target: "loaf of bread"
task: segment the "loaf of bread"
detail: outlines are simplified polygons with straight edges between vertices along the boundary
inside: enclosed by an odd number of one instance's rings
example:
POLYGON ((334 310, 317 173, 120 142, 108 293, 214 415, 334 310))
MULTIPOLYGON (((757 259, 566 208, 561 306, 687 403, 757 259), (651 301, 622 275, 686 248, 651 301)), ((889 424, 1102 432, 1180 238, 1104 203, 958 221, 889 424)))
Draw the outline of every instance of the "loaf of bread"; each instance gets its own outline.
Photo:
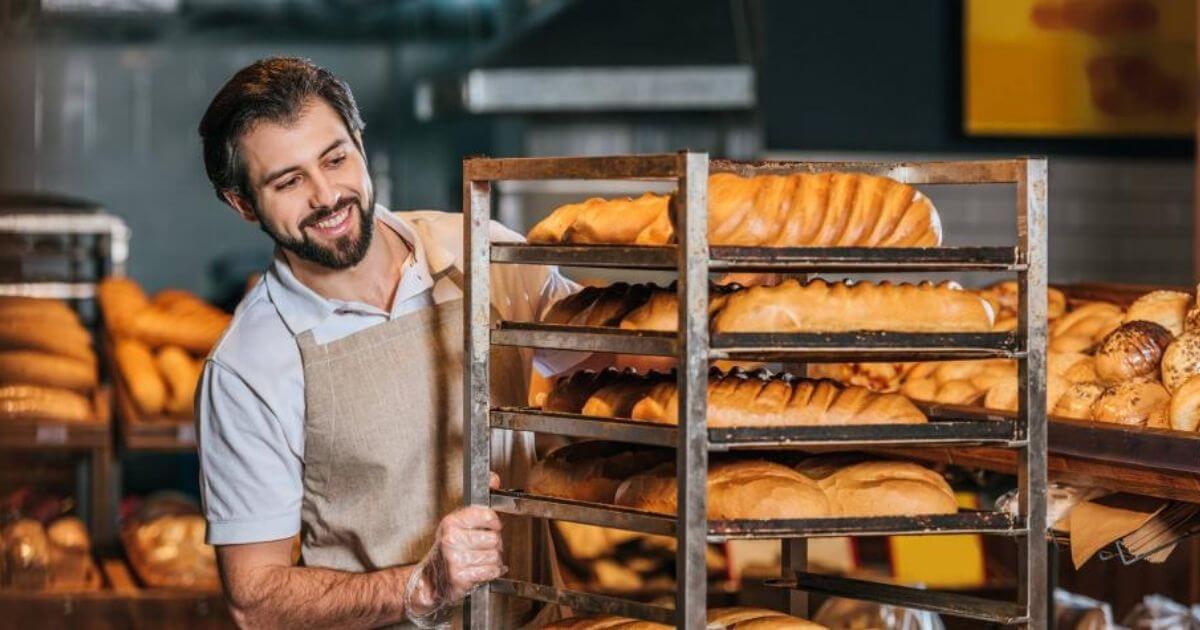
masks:
POLYGON ((116 341, 113 348, 115 362, 125 385, 139 410, 144 414, 151 415, 162 413, 165 406, 167 397, 167 386, 159 372, 154 355, 146 344, 134 338, 123 338, 116 341))
POLYGON ((150 307, 149 298, 137 283, 127 278, 109 277, 100 283, 97 290, 97 297, 108 329, 118 336, 134 335, 133 321, 137 314, 150 307))
POLYGON ((1157 323, 1146 320, 1132 320, 1123 324, 1104 338, 1097 349, 1095 356, 1095 371, 1100 380, 1111 385, 1124 380, 1146 378, 1157 378, 1164 353, 1173 340, 1172 334, 1165 328, 1157 323))
POLYGON ((536 464, 531 470, 528 485, 529 492, 540 495, 599 503, 612 503, 618 486, 625 480, 634 474, 669 460, 674 461, 671 450, 601 441, 583 441, 557 448, 536 464))
POLYGON ((1085 337, 1097 342, 1121 324, 1125 314, 1119 306, 1106 302, 1091 302, 1080 306, 1068 312, 1051 324, 1049 334, 1051 340, 1061 337, 1085 337))
POLYGON ((672 626, 651 622, 610 615, 601 616, 573 617, 553 622, 543 626, 541 630, 671 630, 672 626))
POLYGON ((40 420, 70 422, 85 422, 95 418, 92 402, 85 396, 73 390, 33 385, 0 385, 0 420, 40 420))
POLYGON ((90 333, 78 323, 68 323, 36 320, 31 318, 16 318, 7 320, 0 320, 0 350, 31 350, 69 357, 95 363, 96 359, 92 347, 92 339, 90 333))
POLYGON ((211 349, 229 323, 231 316, 186 291, 176 290, 163 290, 152 301, 134 281, 124 278, 108 278, 99 285, 98 297, 108 327, 114 337, 133 337, 155 348, 172 345, 179 346, 193 354, 203 355, 211 349))
MULTIPOLYGON (((974 291, 981 297, 989 302, 993 308, 997 321, 996 330, 1015 330, 1019 306, 1019 290, 1018 283, 1014 280, 1000 281, 985 288, 974 291)), ((1047 319, 1052 322, 1063 315, 1067 309, 1067 302, 1064 292, 1050 286, 1047 291, 1047 319)))
MULTIPOLYGON (((825 630, 825 626, 772 610, 743 607, 710 609, 707 614, 707 629, 712 630, 825 630)), ((609 615, 590 617, 574 617, 562 620, 543 626, 543 630, 669 630, 671 626, 609 615)))
POLYGON ((99 382, 95 360, 85 360, 33 350, 0 350, 0 383, 35 385, 86 392, 96 387, 99 382))
MULTIPOLYGON (((797 519, 826 517, 830 515, 829 501, 816 482, 784 465, 757 459, 739 459, 710 462, 707 481, 707 515, 709 519, 797 519)), ((631 477, 620 485, 615 496, 616 504, 645 511, 672 514, 676 513, 677 499, 674 462, 668 462, 631 477)))
MULTIPOLYGON (((762 371, 748 373, 736 370, 728 373, 710 372, 708 391, 708 426, 713 427, 740 427, 881 424, 912 424, 928 422, 926 416, 903 395, 876 393, 861 387, 843 386, 833 381, 796 378, 789 375, 771 375, 762 371)), ((674 380, 664 380, 653 385, 631 409, 631 419, 663 424, 677 424, 678 410, 677 386, 674 380)))
POLYGON ((1145 321, 1156 323, 1168 331, 1171 336, 1178 336, 1183 334, 1185 317, 1193 302, 1192 296, 1184 292, 1165 290, 1158 290, 1143 295, 1129 305, 1124 317, 1124 322, 1145 321))
POLYGON ((0 532, 0 539, 3 543, 4 565, 7 571, 7 587, 19 590, 44 590, 50 585, 50 543, 40 522, 30 519, 20 519, 6 525, 0 532))
POLYGON ((828 497, 832 516, 852 517, 901 516, 957 513, 957 503, 952 489, 941 475, 916 463, 900 461, 865 461, 844 466, 830 465, 827 457, 817 457, 803 460, 796 466, 797 470, 815 480, 828 497))
POLYGON ((556 302, 542 319, 543 323, 566 325, 589 326, 615 326, 630 311, 645 303, 653 293, 666 290, 654 284, 630 284, 622 282, 603 287, 587 287, 556 302))
POLYGON ((123 528, 121 538, 131 565, 141 581, 149 587, 190 589, 212 591, 219 588, 214 548, 204 543, 205 519, 197 514, 168 514, 144 521, 134 520, 123 528))
POLYGON ((600 389, 619 380, 639 381, 645 378, 632 370, 618 370, 611 367, 600 371, 586 370, 579 370, 558 379, 542 401, 541 406, 544 411, 566 413, 580 413, 589 399, 600 389))
POLYGON ((205 354, 213 347, 229 323, 230 317, 222 312, 205 311, 182 314, 174 314, 152 307, 140 311, 132 320, 132 336, 143 341, 154 348, 170 345, 180 346, 192 353, 205 354))
POLYGON ((195 361, 179 346, 164 346, 155 355, 155 361, 158 371, 167 385, 168 393, 164 406, 167 413, 178 415, 191 415, 193 407, 195 391, 202 371, 202 363, 195 361))
MULTIPOLYGON (((831 173, 746 177, 721 173, 708 177, 708 238, 711 245, 778 247, 792 246, 933 247, 941 244, 940 217, 928 199, 916 189, 888 178, 854 173, 831 173)), ((528 232, 529 243, 619 244, 664 245, 675 241, 668 196, 647 194, 635 199, 593 199, 559 208, 528 232)))
POLYGON ((0 296, 0 321, 27 320, 70 327, 81 326, 78 315, 66 302, 56 299, 38 298, 15 296, 0 296))

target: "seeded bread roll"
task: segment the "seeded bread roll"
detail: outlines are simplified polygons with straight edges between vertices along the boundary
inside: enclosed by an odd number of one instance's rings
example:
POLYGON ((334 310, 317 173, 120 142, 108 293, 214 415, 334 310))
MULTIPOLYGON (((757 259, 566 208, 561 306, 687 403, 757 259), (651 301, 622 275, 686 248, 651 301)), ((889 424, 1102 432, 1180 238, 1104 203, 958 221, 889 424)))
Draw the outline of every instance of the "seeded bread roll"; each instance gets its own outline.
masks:
POLYGON ((1168 414, 1169 423, 1171 428, 1182 431, 1197 431, 1200 427, 1200 376, 1193 376, 1183 383, 1171 397, 1168 414))
POLYGON ((1111 385, 1125 380, 1145 378, 1157 378, 1164 353, 1172 341, 1172 334, 1164 327, 1154 322, 1142 320, 1133 320, 1123 324, 1103 339, 1095 355, 1095 363, 1096 373, 1103 382, 1111 385))
POLYGON ((36 385, 85 392, 95 388, 98 383, 96 362, 31 350, 8 350, 0 352, 0 383, 36 385))
POLYGON ((1157 382, 1145 381, 1124 381, 1107 389, 1103 395, 1096 401, 1092 409, 1093 419, 1104 422, 1164 429, 1167 424, 1166 417, 1171 397, 1167 390, 1157 382))
POLYGON ((1184 333, 1184 322, 1187 312, 1193 301, 1189 294, 1177 291, 1161 290, 1148 293, 1140 297, 1129 306, 1124 317, 1124 322, 1145 321, 1156 323, 1168 331, 1171 336, 1176 337, 1184 333))
MULTIPOLYGON (((940 244, 942 236, 940 218, 929 200, 916 189, 888 178, 854 173, 830 173, 758 176, 746 178, 724 172, 711 175, 708 181, 709 242, 714 245, 753 246, 803 246, 932 247, 940 244)), ((608 200, 596 198, 560 207, 528 233, 529 243, 622 244, 663 245, 675 242, 669 196, 648 193, 640 197, 608 200)))
POLYGON ((1095 382, 1079 382, 1071 385, 1064 393, 1052 409, 1052 414, 1060 417, 1079 419, 1091 419, 1093 406, 1105 392, 1105 386, 1095 382))
POLYGON ((1200 332, 1189 332, 1176 338, 1167 348, 1163 354, 1161 365, 1162 384, 1171 392, 1175 392, 1192 376, 1200 374, 1200 332))
MULTIPOLYGON (((794 519, 827 517, 830 513, 829 501, 816 483, 807 477, 783 465, 763 460, 748 459, 723 461, 710 463, 707 487, 708 504, 707 515, 709 519, 794 519)), ((616 504, 645 511, 672 514, 676 513, 677 497, 673 462, 667 462, 645 472, 633 476, 621 484, 616 494, 616 504)))

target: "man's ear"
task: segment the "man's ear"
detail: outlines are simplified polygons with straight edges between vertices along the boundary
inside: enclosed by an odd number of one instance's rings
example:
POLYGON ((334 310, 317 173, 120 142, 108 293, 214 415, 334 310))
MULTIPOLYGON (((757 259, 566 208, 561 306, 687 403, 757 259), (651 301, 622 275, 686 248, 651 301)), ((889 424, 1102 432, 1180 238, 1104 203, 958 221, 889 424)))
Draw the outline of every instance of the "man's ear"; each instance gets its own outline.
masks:
POLYGON ((257 216, 248 200, 233 190, 226 190, 221 193, 226 201, 245 221, 253 223, 259 222, 257 216))

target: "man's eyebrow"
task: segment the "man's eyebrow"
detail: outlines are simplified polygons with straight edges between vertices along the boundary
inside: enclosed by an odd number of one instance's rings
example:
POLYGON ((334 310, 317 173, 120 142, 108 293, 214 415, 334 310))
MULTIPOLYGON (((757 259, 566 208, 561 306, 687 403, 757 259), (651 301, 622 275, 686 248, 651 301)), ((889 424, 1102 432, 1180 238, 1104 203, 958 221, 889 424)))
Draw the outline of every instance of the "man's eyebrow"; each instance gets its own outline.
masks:
MULTIPOLYGON (((300 166, 292 165, 278 169, 267 174, 262 180, 262 184, 265 185, 281 176, 294 170, 299 170, 300 166)), ((320 157, 323 157, 330 152, 346 143, 346 139, 342 138, 334 141, 320 153, 320 157)))

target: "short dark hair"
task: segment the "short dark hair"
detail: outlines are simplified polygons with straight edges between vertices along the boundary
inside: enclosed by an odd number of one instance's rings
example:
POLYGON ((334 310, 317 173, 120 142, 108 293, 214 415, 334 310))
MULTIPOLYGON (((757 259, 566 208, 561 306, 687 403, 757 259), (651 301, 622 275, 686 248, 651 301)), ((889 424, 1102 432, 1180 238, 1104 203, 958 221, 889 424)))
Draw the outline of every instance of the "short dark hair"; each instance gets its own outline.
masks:
POLYGON ((259 122, 291 123, 299 117, 307 101, 314 97, 321 98, 339 114, 356 143, 360 142, 359 135, 365 126, 349 86, 337 76, 306 59, 291 57, 271 57, 257 61, 237 72, 216 94, 203 116, 199 126, 206 172, 219 199, 225 201, 223 193, 230 190, 252 201, 243 161, 238 153, 238 142, 242 135, 259 122))

